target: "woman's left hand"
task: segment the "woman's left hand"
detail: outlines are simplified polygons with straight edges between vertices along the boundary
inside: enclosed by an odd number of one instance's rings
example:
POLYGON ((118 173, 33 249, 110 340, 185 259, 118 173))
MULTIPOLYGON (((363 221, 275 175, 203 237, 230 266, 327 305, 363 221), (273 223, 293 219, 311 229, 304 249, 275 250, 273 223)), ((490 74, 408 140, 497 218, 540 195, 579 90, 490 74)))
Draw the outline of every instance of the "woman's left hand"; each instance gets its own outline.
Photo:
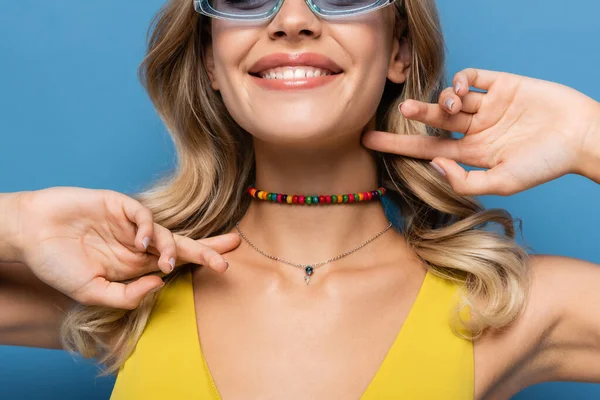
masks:
POLYGON ((460 139, 443 138, 417 135, 405 135, 374 131, 363 134, 363 144, 370 149, 412 157, 433 160, 433 167, 445 175, 455 192, 462 195, 483 195, 487 194, 508 195, 520 192, 569 173, 581 174, 596 180, 600 169, 600 103, 567 86, 555 83, 508 73, 468 68, 456 74, 452 86, 441 93, 438 104, 430 104, 410 99, 401 104, 401 111, 404 117, 432 126, 464 134, 460 139), (465 171, 457 162, 489 170, 465 171), (487 91, 488 92, 469 91, 470 86, 487 91))

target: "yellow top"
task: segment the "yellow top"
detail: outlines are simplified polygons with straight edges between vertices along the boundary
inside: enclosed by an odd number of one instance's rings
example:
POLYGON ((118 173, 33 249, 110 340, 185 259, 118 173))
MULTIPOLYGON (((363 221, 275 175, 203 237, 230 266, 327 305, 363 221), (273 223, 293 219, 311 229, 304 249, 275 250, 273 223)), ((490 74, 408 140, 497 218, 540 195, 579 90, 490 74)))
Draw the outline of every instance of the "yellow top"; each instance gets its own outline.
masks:
MULTIPOLYGON (((416 299, 398 335, 375 376, 362 396, 360 400, 385 399, 444 399, 451 400, 474 399, 474 374, 472 341, 457 337, 451 330, 449 314, 456 303, 457 285, 428 272, 423 282, 416 299)), ((120 369, 110 400, 165 399, 205 399, 220 400, 219 394, 202 353, 197 333, 191 271, 189 271, 174 280, 161 291, 146 327, 132 354, 120 369)))

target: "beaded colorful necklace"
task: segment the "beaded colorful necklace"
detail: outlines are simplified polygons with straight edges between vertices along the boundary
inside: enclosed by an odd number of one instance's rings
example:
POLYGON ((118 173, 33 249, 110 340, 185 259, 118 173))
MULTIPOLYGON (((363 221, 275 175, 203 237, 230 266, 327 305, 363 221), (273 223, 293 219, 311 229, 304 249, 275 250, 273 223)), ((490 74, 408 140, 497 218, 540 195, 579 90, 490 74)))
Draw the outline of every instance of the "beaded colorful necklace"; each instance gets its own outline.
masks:
POLYGON ((306 205, 355 203, 367 201, 377 200, 386 195, 386 189, 381 187, 377 190, 365 192, 343 194, 325 195, 316 196, 312 195, 293 195, 271 192, 264 191, 256 189, 252 184, 247 188, 247 193, 254 198, 260 200, 275 202, 283 204, 295 204, 306 205))

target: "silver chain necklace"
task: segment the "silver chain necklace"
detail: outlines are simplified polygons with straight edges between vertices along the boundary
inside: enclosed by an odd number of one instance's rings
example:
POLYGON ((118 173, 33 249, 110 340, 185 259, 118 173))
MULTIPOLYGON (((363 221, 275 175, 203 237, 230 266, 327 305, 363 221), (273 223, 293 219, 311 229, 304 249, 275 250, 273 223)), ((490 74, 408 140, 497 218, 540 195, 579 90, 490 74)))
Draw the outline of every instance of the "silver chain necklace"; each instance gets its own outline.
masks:
POLYGON ((318 263, 308 264, 297 263, 285 260, 281 258, 273 256, 260 249, 247 238, 241 230, 239 226, 240 222, 237 222, 235 226, 239 234, 253 249, 264 256, 276 261, 295 267, 304 268, 305 272, 304 278, 307 285, 310 283, 311 276, 314 272, 315 268, 340 259, 353 253, 362 248, 382 235, 392 227, 391 221, 383 230, 354 248, 339 255, 318 263))

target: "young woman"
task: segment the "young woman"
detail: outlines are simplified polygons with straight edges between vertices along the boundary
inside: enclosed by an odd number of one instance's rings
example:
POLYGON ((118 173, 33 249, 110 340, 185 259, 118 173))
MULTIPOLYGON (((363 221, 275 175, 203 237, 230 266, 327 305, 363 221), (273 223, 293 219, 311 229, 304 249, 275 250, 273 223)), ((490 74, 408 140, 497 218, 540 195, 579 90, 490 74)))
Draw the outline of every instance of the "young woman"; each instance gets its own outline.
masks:
MULTIPOLYGON (((578 173, 600 183, 600 107, 597 102, 560 85, 491 71, 467 70, 456 75, 452 87, 444 90, 443 42, 433 1, 370 2, 228 1, 196 2, 196 12, 188 0, 170 0, 157 18, 142 72, 149 93, 174 138, 180 162, 174 177, 137 197, 152 215, 114 193, 103 193, 108 212, 97 219, 110 221, 108 231, 123 231, 123 249, 114 244, 111 235, 74 235, 99 253, 111 249, 116 263, 102 261, 112 267, 92 271, 57 269, 62 253, 42 252, 53 240, 32 241, 22 232, 6 259, 24 262, 42 281, 79 301, 62 321, 63 346, 104 362, 108 372, 119 372, 112 398, 492 398, 505 398, 534 383, 549 380, 596 380, 600 370, 594 356, 600 351, 600 319, 593 316, 600 273, 591 263, 562 257, 530 256, 515 243, 512 217, 503 210, 485 210, 469 195, 514 193, 569 173, 578 173), (402 225, 391 230, 380 197, 402 210, 402 225), (162 283, 152 274, 125 286, 121 282, 155 270, 157 260, 167 285, 157 294, 143 296, 162 283), (491 170, 465 173, 456 161, 491 170), (448 129, 467 134, 461 141, 450 141, 448 129), (156 256, 140 256, 149 243, 150 237, 156 256), (204 241, 212 250, 191 240, 232 233, 204 241), (191 263, 208 264, 212 269, 193 268, 191 263), (544 106, 534 100, 555 99, 544 106), (488 230, 495 222, 503 232, 488 230), (470 85, 489 92, 469 91, 470 85), (178 257, 180 267, 170 272, 178 257)), ((23 210, 34 210, 42 197, 23 195, 23 210)), ((35 237, 56 237, 45 229, 35 237)), ((41 219, 25 219, 32 228, 41 219)))

